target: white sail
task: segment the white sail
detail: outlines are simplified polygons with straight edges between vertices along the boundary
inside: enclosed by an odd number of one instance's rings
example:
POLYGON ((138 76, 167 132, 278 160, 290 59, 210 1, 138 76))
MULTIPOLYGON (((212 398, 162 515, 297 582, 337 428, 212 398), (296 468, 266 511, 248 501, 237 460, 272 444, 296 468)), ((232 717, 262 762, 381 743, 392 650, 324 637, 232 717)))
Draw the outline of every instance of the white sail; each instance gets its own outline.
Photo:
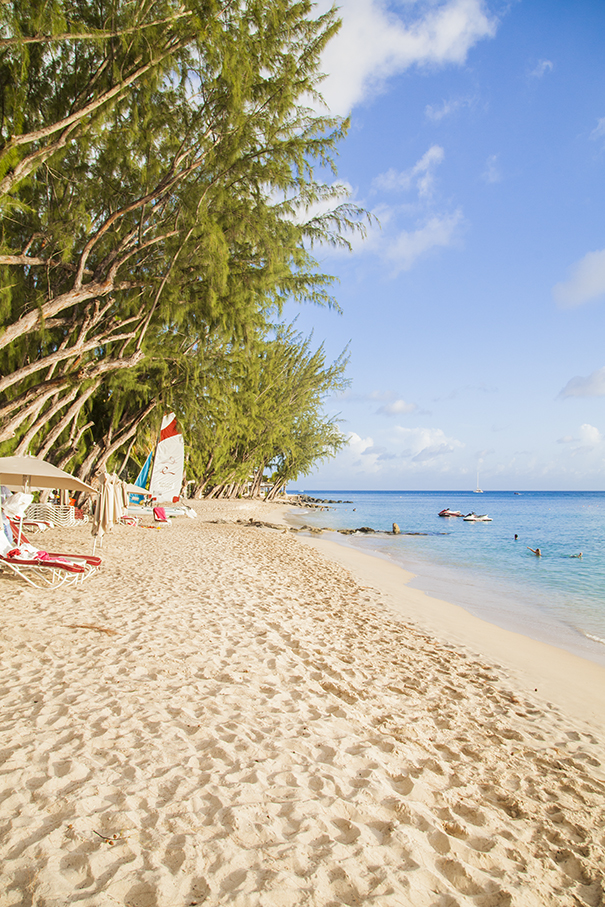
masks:
POLYGON ((178 431, 175 413, 171 413, 163 417, 160 434, 160 438, 157 446, 150 485, 150 494, 160 503, 171 503, 179 500, 182 483, 184 464, 184 438, 178 431))

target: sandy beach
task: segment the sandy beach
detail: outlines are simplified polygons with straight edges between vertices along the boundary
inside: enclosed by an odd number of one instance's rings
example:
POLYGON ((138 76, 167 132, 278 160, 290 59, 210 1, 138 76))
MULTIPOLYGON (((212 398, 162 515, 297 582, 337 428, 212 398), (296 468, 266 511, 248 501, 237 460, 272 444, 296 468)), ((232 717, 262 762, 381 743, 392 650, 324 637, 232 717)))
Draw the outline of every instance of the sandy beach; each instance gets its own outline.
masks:
MULTIPOLYGON (((103 543, 103 570, 79 587, 40 592, 0 575, 2 757, 0 819, 0 906, 253 907, 372 905, 379 907, 597 907, 605 903, 605 669, 479 621, 462 610, 407 587, 404 570, 323 540, 245 523, 253 516, 276 524, 284 519, 285 508, 243 502, 198 502, 198 520, 181 519, 164 528, 115 527, 103 543)), ((78 528, 35 536, 40 547, 91 552, 90 529, 78 528)))

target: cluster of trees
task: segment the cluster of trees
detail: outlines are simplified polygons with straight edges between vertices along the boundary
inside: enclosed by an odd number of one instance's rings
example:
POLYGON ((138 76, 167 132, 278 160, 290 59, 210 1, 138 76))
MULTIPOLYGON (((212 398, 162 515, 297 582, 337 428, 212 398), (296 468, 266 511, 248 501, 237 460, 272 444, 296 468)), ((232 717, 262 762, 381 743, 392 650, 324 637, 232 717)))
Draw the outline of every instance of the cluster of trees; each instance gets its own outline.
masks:
POLYGON ((309 0, 14 0, 0 5, 0 453, 34 453, 89 479, 104 468, 132 471, 141 460, 166 408, 177 411, 188 446, 188 477, 207 493, 225 493, 269 469, 280 487, 343 445, 342 433, 321 408, 326 395, 343 386, 345 357, 327 366, 323 350, 278 321, 286 299, 334 306, 331 276, 321 272, 312 254, 315 244, 347 245, 347 231, 362 228, 363 213, 347 201, 344 188, 320 175, 334 171, 334 153, 348 122, 318 114, 321 52, 339 24, 333 11, 314 17, 309 0))

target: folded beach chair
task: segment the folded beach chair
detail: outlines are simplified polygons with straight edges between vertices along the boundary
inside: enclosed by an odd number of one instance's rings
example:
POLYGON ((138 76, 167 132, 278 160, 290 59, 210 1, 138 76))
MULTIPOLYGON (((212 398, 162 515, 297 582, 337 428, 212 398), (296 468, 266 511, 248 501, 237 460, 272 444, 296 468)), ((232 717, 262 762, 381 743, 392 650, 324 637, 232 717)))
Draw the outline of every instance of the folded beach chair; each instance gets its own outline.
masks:
POLYGON ((101 558, 87 555, 75 555, 42 551, 29 543, 22 535, 18 544, 18 526, 4 518, 0 535, 0 567, 17 575, 27 583, 38 588, 53 587, 82 581, 96 571, 101 565, 101 558))
POLYGON ((154 521, 158 523, 170 524, 171 522, 170 518, 166 514, 164 507, 156 506, 153 510, 154 521))

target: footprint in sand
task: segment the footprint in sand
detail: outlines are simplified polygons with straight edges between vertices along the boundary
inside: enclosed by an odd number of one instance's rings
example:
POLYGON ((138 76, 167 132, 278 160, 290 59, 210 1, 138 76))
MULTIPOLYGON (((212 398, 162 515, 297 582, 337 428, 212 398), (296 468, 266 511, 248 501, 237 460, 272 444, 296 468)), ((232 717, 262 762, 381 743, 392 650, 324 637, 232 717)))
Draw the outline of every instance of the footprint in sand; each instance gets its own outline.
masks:
POLYGON ((347 820, 341 819, 333 819, 332 824, 339 830, 340 834, 336 838, 337 842, 349 845, 354 843, 359 838, 361 833, 358 827, 347 820))

